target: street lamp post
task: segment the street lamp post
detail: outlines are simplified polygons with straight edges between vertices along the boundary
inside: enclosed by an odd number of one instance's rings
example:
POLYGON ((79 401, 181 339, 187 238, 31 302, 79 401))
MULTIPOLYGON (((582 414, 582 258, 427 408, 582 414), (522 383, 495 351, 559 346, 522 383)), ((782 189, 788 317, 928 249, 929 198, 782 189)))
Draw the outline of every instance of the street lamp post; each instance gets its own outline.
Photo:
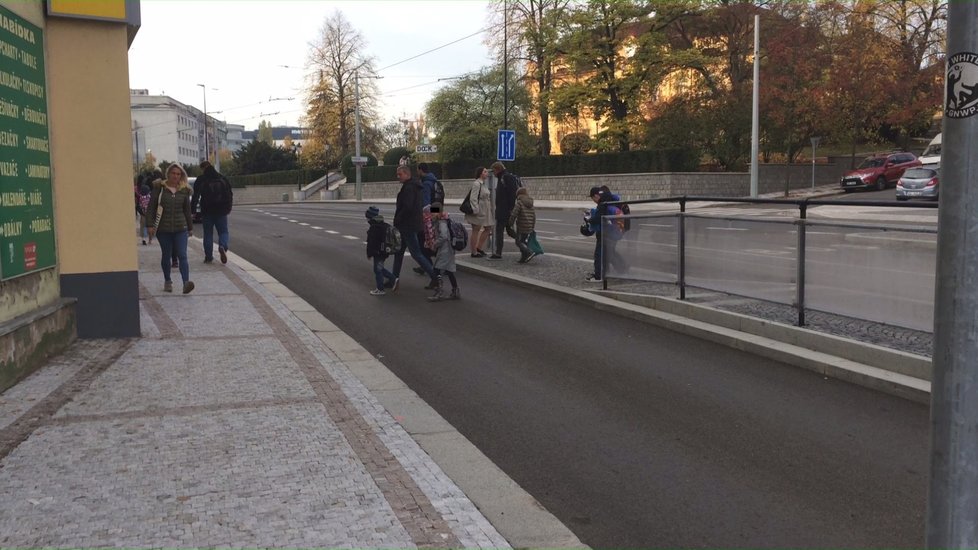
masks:
MULTIPOLYGON (((358 201, 362 200, 362 165, 359 161, 361 156, 361 121, 359 101, 360 97, 359 84, 359 71, 354 72, 355 80, 355 152, 356 162, 354 162, 355 168, 355 182, 356 198, 358 201)), ((372 76, 364 78, 371 78, 378 79, 383 78, 378 76, 372 76)))
POLYGON ((205 159, 209 160, 209 139, 207 129, 207 115, 206 92, 206 84, 197 84, 197 86, 201 87, 203 91, 204 120, 204 133, 205 155, 205 159))
POLYGON ((821 138, 820 136, 815 136, 810 138, 811 143, 813 151, 812 156, 812 190, 816 189, 815 188, 815 165, 816 161, 815 159, 817 147, 819 145, 821 138))

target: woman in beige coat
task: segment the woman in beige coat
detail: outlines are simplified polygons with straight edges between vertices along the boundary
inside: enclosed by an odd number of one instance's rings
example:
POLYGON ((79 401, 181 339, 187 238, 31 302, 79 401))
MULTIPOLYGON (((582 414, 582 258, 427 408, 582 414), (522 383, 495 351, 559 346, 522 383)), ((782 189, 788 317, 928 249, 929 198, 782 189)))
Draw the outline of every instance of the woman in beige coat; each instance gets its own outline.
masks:
POLYGON ((471 257, 478 258, 487 256, 483 250, 491 232, 495 225, 495 221, 490 196, 490 191, 485 182, 488 175, 488 170, 482 166, 476 169, 475 179, 469 194, 469 201, 474 213, 465 215, 465 221, 471 224, 472 228, 470 241, 471 257))

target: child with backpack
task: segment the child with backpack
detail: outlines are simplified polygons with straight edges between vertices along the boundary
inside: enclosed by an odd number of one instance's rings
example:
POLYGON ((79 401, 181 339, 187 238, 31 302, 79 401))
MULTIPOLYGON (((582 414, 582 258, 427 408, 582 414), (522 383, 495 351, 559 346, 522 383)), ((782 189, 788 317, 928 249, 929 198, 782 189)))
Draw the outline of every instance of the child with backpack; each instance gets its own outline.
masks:
POLYGON ((390 283, 392 293, 398 289, 399 279, 386 269, 385 264, 386 259, 392 252, 388 233, 397 230, 386 223, 377 206, 370 206, 365 213, 368 223, 367 241, 366 250, 367 257, 373 260, 373 269, 375 276, 376 288, 370 291, 370 295, 381 296, 386 295, 385 286, 385 280, 390 283))
POLYGON ((527 263, 537 254, 530 249, 528 242, 535 227, 535 212, 533 199, 530 197, 527 189, 524 187, 518 189, 516 195, 516 203, 511 213, 508 225, 515 226, 516 235, 515 239, 517 247, 521 252, 521 257, 518 263, 527 263))
MULTIPOLYGON (((458 241, 459 239, 453 239, 451 224, 456 223, 449 219, 449 214, 442 211, 442 203, 431 203, 430 210, 435 228, 435 257, 433 262, 437 281, 434 294, 427 299, 431 302, 440 301, 446 299, 460 299, 460 291, 455 274, 456 268, 455 258, 456 248, 452 240, 458 241), (443 290, 443 275, 447 275, 452 287, 450 295, 446 297, 443 290)), ((462 239, 461 248, 465 248, 464 238, 462 239)), ((463 232, 465 228, 459 224, 463 232)))

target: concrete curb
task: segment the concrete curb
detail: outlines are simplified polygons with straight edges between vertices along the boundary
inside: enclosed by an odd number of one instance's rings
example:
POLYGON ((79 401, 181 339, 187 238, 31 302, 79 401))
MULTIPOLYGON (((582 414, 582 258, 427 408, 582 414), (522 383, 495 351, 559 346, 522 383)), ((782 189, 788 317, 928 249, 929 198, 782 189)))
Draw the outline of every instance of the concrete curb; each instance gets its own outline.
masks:
POLYGON ((515 548, 588 548, 563 524, 424 401, 381 362, 325 317, 266 272, 229 251, 228 260, 258 282, 284 304, 333 352, 403 428, 466 495, 504 538, 515 548))
MULTIPOLYGON (((816 372, 824 376, 846 381, 916 402, 930 403, 930 381, 904 373, 923 374, 926 358, 818 333, 808 330, 696 305, 679 302, 684 308, 673 308, 679 313, 662 311, 586 291, 573 289, 538 280, 503 272, 457 260, 460 269, 524 287, 543 291, 619 315, 816 372), (811 345, 832 344, 829 348, 834 352, 844 352, 864 360, 886 365, 882 368, 797 345, 804 341, 811 345), (894 372, 886 362, 887 357, 899 359, 900 372, 894 372), (744 330, 747 325, 754 325, 754 330, 764 335, 752 334, 744 330), (708 320, 697 320, 686 316, 694 313, 708 320), (721 326, 717 322, 738 327, 721 326), (789 341, 775 340, 779 336, 789 341)), ((668 304, 670 299, 660 298, 659 304, 668 304)))

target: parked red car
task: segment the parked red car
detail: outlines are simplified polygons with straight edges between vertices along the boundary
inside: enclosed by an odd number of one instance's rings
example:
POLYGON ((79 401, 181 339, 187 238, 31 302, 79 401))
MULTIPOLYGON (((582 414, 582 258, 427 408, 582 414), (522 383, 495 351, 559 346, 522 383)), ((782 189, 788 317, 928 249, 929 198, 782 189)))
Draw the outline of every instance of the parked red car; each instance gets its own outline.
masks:
POLYGON ((873 155, 866 158, 856 169, 845 174, 842 178, 840 184, 842 189, 847 192, 857 189, 870 189, 883 190, 890 186, 894 186, 907 169, 921 166, 920 160, 910 152, 895 152, 873 155))

